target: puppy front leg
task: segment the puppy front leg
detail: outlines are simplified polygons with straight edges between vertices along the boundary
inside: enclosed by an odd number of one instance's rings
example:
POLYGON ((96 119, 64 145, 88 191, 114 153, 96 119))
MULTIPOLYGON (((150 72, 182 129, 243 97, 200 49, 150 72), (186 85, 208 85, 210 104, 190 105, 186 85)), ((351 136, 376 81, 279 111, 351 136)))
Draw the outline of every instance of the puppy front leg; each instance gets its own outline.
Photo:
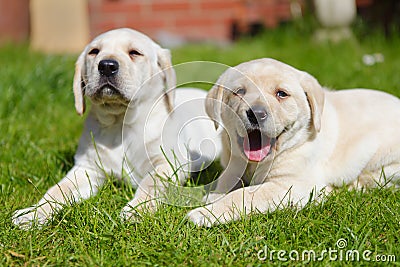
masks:
POLYGON ((134 197, 122 210, 120 215, 122 220, 135 220, 139 218, 141 212, 155 212, 157 208, 157 201, 162 197, 166 187, 170 184, 176 183, 175 175, 169 164, 165 164, 157 167, 152 173, 146 175, 140 183, 135 193, 134 197))
POLYGON ((209 189, 207 194, 203 197, 203 201, 207 203, 211 203, 221 198, 226 194, 230 192, 235 189, 242 187, 243 185, 242 177, 244 177, 247 163, 239 158, 230 161, 227 167, 221 174, 217 179, 207 186, 209 189))
POLYGON ((102 186, 104 182, 104 175, 94 170, 79 166, 74 166, 61 181, 49 189, 38 203, 30 207, 15 211, 12 218, 13 223, 23 229, 28 229, 36 226, 40 227, 46 224, 52 217, 56 213, 65 205, 80 201, 88 198, 98 192, 98 188, 102 186))
POLYGON ((203 202, 208 204, 216 201, 234 189, 240 187, 242 184, 242 174, 236 170, 234 170, 231 168, 226 168, 221 174, 218 179, 207 185, 206 188, 207 193, 203 198, 203 202))
POLYGON ((246 187, 238 189, 226 195, 219 200, 206 206, 197 208, 189 212, 187 216, 189 220, 199 226, 205 226, 209 227, 216 224, 225 223, 230 221, 239 219, 241 215, 248 215, 252 213, 260 213, 271 212, 278 208, 286 207, 293 204, 297 207, 303 207, 310 199, 310 195, 313 190, 318 194, 322 187, 317 187, 310 184, 290 181, 271 181, 263 184, 246 187))

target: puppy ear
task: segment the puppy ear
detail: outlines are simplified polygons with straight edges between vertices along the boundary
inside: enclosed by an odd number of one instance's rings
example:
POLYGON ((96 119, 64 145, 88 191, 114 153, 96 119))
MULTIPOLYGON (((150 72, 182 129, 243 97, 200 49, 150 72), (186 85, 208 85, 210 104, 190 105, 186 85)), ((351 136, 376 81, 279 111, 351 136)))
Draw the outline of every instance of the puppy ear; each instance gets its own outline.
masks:
POLYGON ((85 74, 83 73, 84 69, 86 49, 80 54, 75 64, 75 71, 73 83, 73 89, 75 101, 75 105, 76 111, 79 115, 83 115, 85 111, 85 105, 84 90, 85 82, 84 80, 85 74))
POLYGON ((307 97, 311 110, 312 121, 314 130, 318 133, 321 129, 321 119, 324 106, 325 97, 325 93, 321 86, 315 78, 309 74, 303 71, 303 76, 301 80, 301 85, 303 88, 307 97))
POLYGON ((176 76, 174 68, 172 67, 171 56, 170 51, 167 49, 159 48, 157 56, 158 66, 162 69, 164 76, 164 88, 167 104, 167 106, 170 113, 173 110, 175 93, 176 81, 176 76))
POLYGON ((215 84, 208 93, 205 102, 205 107, 207 115, 213 120, 216 131, 217 130, 219 129, 221 121, 222 104, 223 98, 224 88, 223 86, 219 84, 215 84))

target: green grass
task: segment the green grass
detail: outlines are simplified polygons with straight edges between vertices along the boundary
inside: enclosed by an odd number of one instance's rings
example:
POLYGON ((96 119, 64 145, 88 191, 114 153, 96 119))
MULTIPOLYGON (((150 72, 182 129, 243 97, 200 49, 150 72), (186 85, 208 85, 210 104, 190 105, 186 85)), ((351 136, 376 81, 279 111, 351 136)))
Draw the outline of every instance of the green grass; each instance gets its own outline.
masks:
MULTIPOLYGON (((337 249, 336 241, 345 238, 348 246, 344 249, 368 250, 372 251, 371 260, 378 254, 395 255, 398 266, 400 261, 400 193, 392 189, 374 189, 358 192, 340 189, 319 205, 309 205, 301 211, 287 209, 268 214, 248 217, 236 222, 207 229, 195 227, 184 219, 189 208, 166 206, 154 215, 144 217, 141 223, 126 225, 119 221, 119 211, 135 193, 130 187, 109 181, 97 196, 87 201, 65 209, 46 227, 40 230, 21 231, 10 223, 11 212, 35 203, 47 189, 59 180, 73 164, 73 158, 84 119, 75 115, 72 91, 72 84, 75 56, 46 56, 28 51, 26 46, 0 47, 1 66, 0 77, 0 266, 36 265, 47 266, 202 266, 255 266, 273 263, 279 265, 303 265, 302 261, 279 261, 274 253, 274 261, 258 259, 257 254, 262 249, 292 251, 314 250, 319 253, 326 249, 337 249)), ((173 50, 174 64, 196 60, 215 61, 230 65, 261 57, 274 57, 312 74, 324 85, 334 88, 364 87, 380 89, 400 96, 400 37, 386 40, 378 33, 355 40, 335 44, 329 43, 320 44, 312 42, 310 34, 292 26, 269 32, 258 38, 243 40, 231 46, 191 45, 173 50), (368 66, 363 65, 361 59, 364 54, 371 54, 380 51, 385 57, 384 63, 368 66)), ((214 81, 220 73, 206 69, 197 69, 190 73, 177 73, 200 81, 205 76, 214 81)), ((356 264, 356 262, 330 261, 326 256, 323 261, 310 262, 314 266, 356 264)), ((360 261, 366 266, 372 262, 360 261)))

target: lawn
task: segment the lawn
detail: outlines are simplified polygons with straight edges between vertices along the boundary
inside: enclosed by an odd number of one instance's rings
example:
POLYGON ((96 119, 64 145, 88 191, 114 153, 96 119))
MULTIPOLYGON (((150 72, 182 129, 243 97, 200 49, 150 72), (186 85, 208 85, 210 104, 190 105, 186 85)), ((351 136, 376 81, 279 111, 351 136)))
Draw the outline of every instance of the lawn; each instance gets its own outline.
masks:
MULTIPOLYGON (((97 196, 85 202, 63 210, 49 225, 39 230, 23 231, 12 225, 10 219, 12 212, 35 203, 47 189, 58 181, 73 164, 73 158, 84 119, 76 115, 73 103, 72 84, 75 56, 48 56, 32 52, 24 45, 0 47, 0 94, 0 266, 39 266, 215 266, 255 266, 268 264, 287 265, 303 265, 302 254, 314 265, 379 264, 375 261, 400 265, 400 192, 393 189, 370 189, 360 192, 339 189, 318 205, 309 205, 301 211, 287 209, 268 214, 243 218, 239 221, 211 228, 199 228, 184 220, 189 208, 166 206, 152 216, 144 216, 143 222, 135 224, 124 224, 119 221, 119 212, 135 192, 130 187, 109 181, 97 196), (347 254, 348 251, 358 251, 360 258, 359 262, 347 254), (316 252, 316 259, 312 260, 312 252, 316 252)), ((207 44, 189 45, 172 51, 174 64, 200 60, 217 62, 230 65, 261 57, 272 57, 311 73, 324 85, 333 88, 363 87, 384 90, 400 97, 400 38, 394 37, 387 40, 377 32, 337 44, 313 42, 310 34, 299 27, 289 26, 278 30, 270 31, 254 39, 244 39, 231 46, 216 46, 207 44), (362 55, 380 53, 384 56, 384 62, 369 66, 363 64, 362 55)), ((179 82, 200 80, 206 75, 211 82, 216 79, 219 73, 203 67, 189 72, 178 69, 177 73, 179 82)))

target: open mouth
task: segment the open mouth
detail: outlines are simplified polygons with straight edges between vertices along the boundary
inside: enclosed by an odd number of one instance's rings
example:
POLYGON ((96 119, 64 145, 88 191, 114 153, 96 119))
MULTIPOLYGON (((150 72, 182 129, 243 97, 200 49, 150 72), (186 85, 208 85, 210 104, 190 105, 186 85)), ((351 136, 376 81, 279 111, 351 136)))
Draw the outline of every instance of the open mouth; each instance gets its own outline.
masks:
POLYGON ((91 100, 106 107, 109 107, 117 105, 127 106, 130 100, 126 98, 115 85, 109 82, 105 82, 100 84, 99 85, 95 92, 91 97, 91 100))
POLYGON ((247 131, 247 137, 243 138, 239 137, 239 143, 242 143, 243 151, 247 158, 251 161, 259 162, 266 158, 272 151, 272 149, 276 142, 276 138, 271 138, 267 136, 257 129, 247 131))
POLYGON ((112 84, 108 82, 99 86, 99 88, 96 93, 99 96, 120 96, 121 94, 119 90, 112 84))

